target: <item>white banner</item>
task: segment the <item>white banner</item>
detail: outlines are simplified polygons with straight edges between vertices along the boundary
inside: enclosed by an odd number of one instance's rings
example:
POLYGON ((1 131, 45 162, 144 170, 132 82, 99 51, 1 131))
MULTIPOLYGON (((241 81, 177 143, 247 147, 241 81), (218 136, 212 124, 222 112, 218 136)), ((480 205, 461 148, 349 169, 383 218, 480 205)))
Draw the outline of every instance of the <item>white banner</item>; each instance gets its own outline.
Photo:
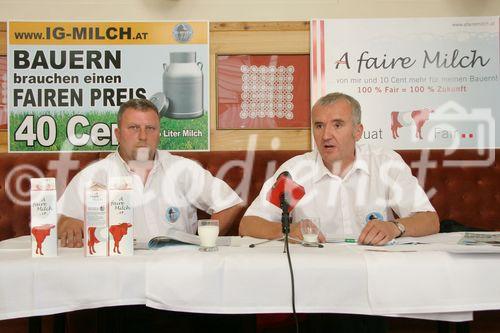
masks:
POLYGON ((328 92, 342 92, 353 96, 360 102, 362 110, 362 120, 365 129, 362 140, 394 149, 421 149, 492 148, 500 146, 500 136, 495 133, 495 120, 500 112, 499 57, 499 17, 463 17, 459 18, 359 19, 315 20, 311 22, 311 92, 312 103, 328 92))

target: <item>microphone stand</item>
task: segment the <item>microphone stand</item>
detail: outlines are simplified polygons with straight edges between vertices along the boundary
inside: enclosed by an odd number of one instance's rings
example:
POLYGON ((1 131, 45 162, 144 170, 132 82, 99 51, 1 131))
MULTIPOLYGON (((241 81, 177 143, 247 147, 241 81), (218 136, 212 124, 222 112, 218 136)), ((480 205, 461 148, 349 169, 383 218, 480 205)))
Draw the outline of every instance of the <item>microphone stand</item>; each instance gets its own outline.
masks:
POLYGON ((287 199, 286 201, 285 193, 280 194, 280 207, 282 210, 281 222, 282 224, 282 230, 284 241, 284 249, 283 253, 286 253, 288 248, 288 243, 290 230, 290 226, 289 205, 287 199))
POLYGON ((295 238, 289 237, 290 227, 289 204, 287 199, 285 193, 280 194, 280 207, 282 211, 281 219, 283 236, 276 239, 271 240, 267 240, 259 243, 249 245, 250 248, 253 248, 258 245, 264 244, 271 241, 280 240, 284 240, 284 248, 283 253, 287 254, 288 263, 289 265, 291 282, 292 304, 292 308, 295 325, 297 333, 299 332, 299 325, 298 318, 296 313, 295 300, 295 287, 293 270, 290 256, 289 245, 289 238, 300 243, 301 241, 295 238))
POLYGON ((289 237, 290 229, 290 224, 289 205, 286 194, 282 193, 280 196, 280 207, 282 211, 281 219, 282 229, 283 236, 279 237, 275 239, 267 240, 257 243, 248 245, 251 249, 259 245, 274 241, 279 241, 283 240, 285 241, 283 254, 287 252, 287 246, 290 239, 299 243, 302 243, 302 241, 293 237, 289 237))
MULTIPOLYGON (((286 253, 288 261, 290 273, 291 283, 292 303, 292 307, 296 330, 297 333, 299 332, 299 324, 296 312, 295 303, 295 290, 294 277, 292 265, 289 248, 289 238, 299 243, 303 243, 301 240, 289 237, 290 229, 290 217, 289 210, 290 206, 288 200, 286 192, 282 192, 279 197, 280 201, 280 208, 282 212, 281 216, 282 232, 283 236, 276 239, 268 240, 253 244, 248 245, 251 249, 259 245, 278 240, 284 240, 284 248, 283 253, 286 253)), ((323 247, 320 243, 317 247, 323 247)), ((287 172, 289 178, 292 179, 287 172)))

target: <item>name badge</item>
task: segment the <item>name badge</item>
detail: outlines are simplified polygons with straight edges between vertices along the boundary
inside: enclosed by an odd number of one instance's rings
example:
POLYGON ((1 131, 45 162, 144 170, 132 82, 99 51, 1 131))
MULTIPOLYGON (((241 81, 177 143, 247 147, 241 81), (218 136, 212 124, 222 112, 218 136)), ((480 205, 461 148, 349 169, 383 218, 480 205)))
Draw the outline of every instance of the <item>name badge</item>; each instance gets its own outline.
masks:
POLYGON ((371 220, 373 220, 377 219, 381 221, 383 221, 384 220, 383 215, 379 212, 371 212, 366 216, 365 221, 366 223, 371 220))

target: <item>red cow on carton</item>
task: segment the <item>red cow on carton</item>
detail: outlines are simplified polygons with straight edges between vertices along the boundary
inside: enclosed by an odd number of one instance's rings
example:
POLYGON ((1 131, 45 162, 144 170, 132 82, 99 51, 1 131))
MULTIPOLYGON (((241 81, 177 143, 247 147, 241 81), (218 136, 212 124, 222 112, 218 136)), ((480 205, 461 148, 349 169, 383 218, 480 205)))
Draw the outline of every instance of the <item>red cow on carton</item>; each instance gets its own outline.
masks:
POLYGON ((133 224, 127 223, 123 223, 116 225, 112 225, 108 228, 110 233, 113 237, 114 243, 113 252, 116 253, 121 254, 121 253, 119 249, 119 244, 124 235, 126 235, 128 230, 132 225, 133 224))
POLYGON ((96 227, 88 227, 88 240, 87 245, 88 243, 89 254, 91 254, 91 255, 96 253, 94 246, 95 244, 100 242, 96 236, 95 235, 96 227))
POLYGON ((44 241, 46 237, 50 235, 50 231, 56 226, 52 224, 43 224, 45 225, 38 226, 34 226, 31 231, 36 241, 37 245, 36 250, 36 254, 44 255, 42 251, 42 246, 44 241))

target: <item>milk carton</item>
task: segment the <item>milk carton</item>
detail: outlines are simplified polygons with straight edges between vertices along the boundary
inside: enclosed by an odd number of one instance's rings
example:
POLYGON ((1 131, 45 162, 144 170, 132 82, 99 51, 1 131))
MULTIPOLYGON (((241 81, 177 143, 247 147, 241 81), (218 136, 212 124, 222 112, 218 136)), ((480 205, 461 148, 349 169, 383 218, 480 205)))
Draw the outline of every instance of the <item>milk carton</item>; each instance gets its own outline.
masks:
POLYGON ((31 225, 32 247, 32 257, 52 257, 57 256, 57 222, 55 178, 31 178, 31 225))
POLYGON ((132 197, 132 177, 110 177, 108 184, 109 206, 109 256, 128 256, 133 255, 133 220, 132 197))
POLYGON ((107 190, 105 186, 97 183, 91 182, 85 187, 84 224, 84 234, 85 256, 108 256, 108 203, 107 190))

